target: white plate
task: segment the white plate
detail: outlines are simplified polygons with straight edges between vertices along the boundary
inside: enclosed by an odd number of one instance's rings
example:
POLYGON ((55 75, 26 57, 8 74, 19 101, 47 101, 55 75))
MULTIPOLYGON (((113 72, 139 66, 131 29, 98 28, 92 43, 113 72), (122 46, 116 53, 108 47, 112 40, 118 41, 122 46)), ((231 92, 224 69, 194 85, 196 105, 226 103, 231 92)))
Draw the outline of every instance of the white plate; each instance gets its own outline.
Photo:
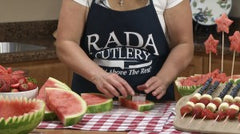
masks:
POLYGON ((25 97, 31 99, 36 97, 38 93, 38 87, 32 90, 25 91, 13 92, 0 92, 0 96, 7 97, 10 99, 15 98, 25 97))
POLYGON ((200 24, 205 25, 213 25, 215 24, 215 20, 219 17, 220 17, 222 13, 226 13, 228 15, 232 7, 232 0, 191 0, 190 4, 191 6, 192 12, 192 16, 193 20, 200 24))

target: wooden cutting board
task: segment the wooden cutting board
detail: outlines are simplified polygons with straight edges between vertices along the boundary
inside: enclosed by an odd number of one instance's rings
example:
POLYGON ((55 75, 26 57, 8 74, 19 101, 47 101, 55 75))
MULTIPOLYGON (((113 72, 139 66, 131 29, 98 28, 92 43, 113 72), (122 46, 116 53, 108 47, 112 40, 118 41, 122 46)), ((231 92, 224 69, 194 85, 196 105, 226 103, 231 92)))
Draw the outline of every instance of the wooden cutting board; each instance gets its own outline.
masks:
MULTIPOLYGON (((192 132, 211 133, 230 134, 240 134, 240 124, 238 120, 237 119, 233 120, 228 120, 224 122, 224 120, 222 121, 218 121, 214 122, 214 120, 210 120, 194 119, 189 125, 189 123, 192 118, 192 116, 187 116, 182 119, 181 116, 180 112, 180 108, 185 105, 190 98, 195 94, 193 92, 193 94, 186 96, 183 97, 177 102, 176 107, 176 116, 174 120, 174 125, 176 129, 183 131, 192 132)), ((225 84, 221 84, 212 95, 213 97, 218 96, 218 95, 222 90, 224 88, 225 84)), ((200 89, 200 88, 195 91, 195 93, 200 89)), ((227 93, 229 94, 231 91, 231 90, 227 93)), ((239 92, 238 95, 240 94, 239 92)))

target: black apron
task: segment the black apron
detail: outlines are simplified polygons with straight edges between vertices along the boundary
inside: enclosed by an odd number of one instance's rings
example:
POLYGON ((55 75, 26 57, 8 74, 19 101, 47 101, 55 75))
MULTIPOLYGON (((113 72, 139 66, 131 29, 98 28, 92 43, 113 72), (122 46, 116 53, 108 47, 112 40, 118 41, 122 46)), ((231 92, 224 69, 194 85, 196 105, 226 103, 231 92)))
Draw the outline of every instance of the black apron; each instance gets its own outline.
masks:
MULTIPOLYGON (((136 89, 137 85, 143 84, 151 77, 156 75, 161 68, 169 53, 169 47, 156 12, 152 0, 150 0, 150 4, 144 7, 135 10, 125 11, 116 11, 102 6, 95 3, 95 0, 93 1, 90 7, 87 20, 80 45, 82 49, 86 52, 88 56, 107 72, 116 73, 126 80, 135 91, 137 93, 144 93, 136 89)), ((72 87, 73 91, 78 93, 89 92, 99 92, 94 84, 75 73, 73 74, 72 87)), ((174 100, 174 95, 173 84, 171 84, 167 91, 166 95, 160 100, 174 100)), ((151 93, 147 95, 147 99, 154 101, 157 99, 151 93)))

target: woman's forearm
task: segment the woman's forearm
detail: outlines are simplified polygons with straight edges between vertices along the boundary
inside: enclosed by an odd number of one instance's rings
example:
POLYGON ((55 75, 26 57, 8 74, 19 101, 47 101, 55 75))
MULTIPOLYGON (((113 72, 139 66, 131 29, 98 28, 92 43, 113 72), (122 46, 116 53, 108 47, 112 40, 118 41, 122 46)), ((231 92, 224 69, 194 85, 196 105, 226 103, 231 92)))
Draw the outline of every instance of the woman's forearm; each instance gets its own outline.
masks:
POLYGON ((193 44, 185 43, 178 45, 172 49, 166 61, 159 72, 158 72, 157 76, 162 78, 168 84, 169 84, 173 81, 174 81, 177 76, 188 66, 192 59, 193 58, 194 46, 193 44))
POLYGON ((72 41, 58 41, 56 46, 57 54, 60 60, 67 65, 71 69, 82 76, 86 79, 90 81, 92 81, 94 78, 96 74, 106 73, 105 72, 105 71, 99 67, 96 63, 91 60, 79 46, 78 44, 72 41))

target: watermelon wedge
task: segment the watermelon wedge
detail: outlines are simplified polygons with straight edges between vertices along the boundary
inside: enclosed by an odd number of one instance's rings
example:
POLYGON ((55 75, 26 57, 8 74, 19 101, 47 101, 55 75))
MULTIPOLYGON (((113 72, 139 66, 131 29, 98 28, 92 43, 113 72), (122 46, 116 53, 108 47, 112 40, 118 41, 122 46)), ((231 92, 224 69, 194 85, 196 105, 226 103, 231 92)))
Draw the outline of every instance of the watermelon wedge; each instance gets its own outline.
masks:
POLYGON ((0 96, 0 134, 26 134, 30 132, 35 128, 37 127, 39 123, 43 120, 45 104, 43 101, 35 99, 20 98, 12 99, 14 98, 8 99, 10 98, 0 96))
POLYGON ((136 102, 132 101, 130 97, 125 98, 123 97, 119 97, 118 100, 119 98, 119 102, 121 106, 136 110, 141 112, 146 111, 148 111, 154 108, 154 103, 151 101, 147 100, 144 102, 136 102))
POLYGON ((191 94, 198 88, 202 85, 199 84, 196 84, 191 81, 186 81, 187 77, 179 77, 175 80, 175 84, 179 93, 183 96, 191 94), (184 84, 183 82, 184 80, 184 84))
POLYGON ((104 112, 112 110, 113 105, 113 101, 112 98, 108 98, 108 97, 102 94, 98 93, 82 93, 81 96, 86 102, 87 104, 87 112, 90 113, 95 113, 104 112))
MULTIPOLYGON (((64 90, 71 90, 71 88, 70 88, 64 83, 52 77, 49 77, 47 80, 42 86, 39 91, 39 95, 38 93, 37 98, 38 99, 45 101, 45 91, 46 87, 59 88, 63 89, 64 90)), ((53 111, 49 110, 50 109, 46 106, 45 110, 44 119, 46 121, 56 120, 57 118, 56 114, 53 111)))
POLYGON ((85 113, 86 113, 87 109, 87 105, 85 101, 76 93, 70 90, 63 90, 60 88, 48 88, 48 87, 44 90, 46 90, 46 103, 50 110, 54 111, 58 118, 63 124, 65 126, 70 126, 75 124, 79 122, 82 118, 85 113))
POLYGON ((213 70, 215 71, 205 74, 197 74, 187 77, 179 77, 175 80, 175 84, 179 93, 183 96, 192 94, 194 91, 200 87, 205 84, 206 81, 210 78, 214 79, 212 81, 213 84, 215 81, 219 81, 224 84, 225 82, 226 84, 229 80, 233 80, 234 82, 234 84, 236 84, 240 82, 240 75, 227 76, 225 73, 220 73, 220 70, 218 69, 213 70))

